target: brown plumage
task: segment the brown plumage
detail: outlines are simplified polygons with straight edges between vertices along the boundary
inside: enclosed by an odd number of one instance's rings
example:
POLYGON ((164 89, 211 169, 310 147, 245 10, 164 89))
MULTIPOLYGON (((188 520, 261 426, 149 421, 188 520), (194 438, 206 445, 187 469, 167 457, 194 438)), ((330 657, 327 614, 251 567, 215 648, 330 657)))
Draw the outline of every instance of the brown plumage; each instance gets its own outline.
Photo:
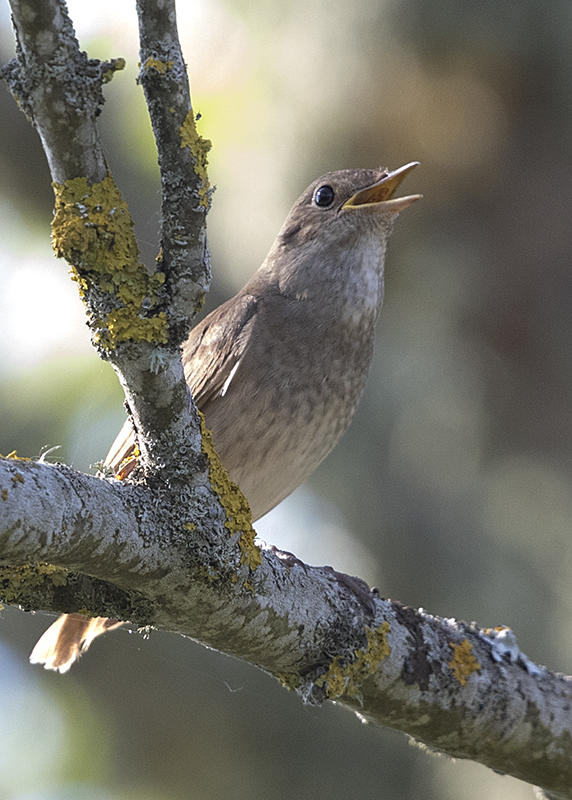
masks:
MULTIPOLYGON (((194 328, 183 348, 184 373, 194 398, 214 436, 215 445, 228 472, 248 498, 255 521, 292 492, 323 460, 349 425, 365 383, 373 351, 374 327, 383 301, 383 268, 387 242, 397 214, 418 199, 419 195, 391 199, 397 187, 416 162, 391 172, 385 169, 346 170, 329 173, 314 181, 295 203, 262 266, 239 293, 216 309, 194 328)), ((30 659, 51 669, 66 671, 94 637, 118 623, 100 618, 94 622, 77 615, 64 615, 43 635, 30 659)), ((111 448, 105 464, 125 479, 134 465, 135 439, 130 421, 126 422, 111 448)))

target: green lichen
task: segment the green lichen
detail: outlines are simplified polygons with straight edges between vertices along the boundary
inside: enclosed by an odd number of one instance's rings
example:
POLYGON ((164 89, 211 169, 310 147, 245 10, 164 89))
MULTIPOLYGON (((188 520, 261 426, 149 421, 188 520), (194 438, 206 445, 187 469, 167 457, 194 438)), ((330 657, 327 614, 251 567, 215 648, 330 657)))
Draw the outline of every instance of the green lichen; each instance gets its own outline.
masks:
POLYGON ((199 205, 208 211, 210 194, 209 192, 210 186, 207 171, 208 160, 207 155, 211 148, 212 144, 210 141, 201 137, 197 130, 194 114, 191 108, 187 114, 180 130, 181 148, 188 148, 193 159, 194 171, 200 182, 198 191, 199 201, 199 205))
POLYGON ((113 348, 118 343, 124 341, 144 341, 152 343, 165 342, 166 338, 165 333, 167 325, 166 315, 163 311, 151 318, 142 318, 132 314, 132 309, 125 307, 107 313, 105 323, 108 333, 109 346, 113 348))
POLYGON ((6 604, 19 604, 28 593, 36 591, 47 583, 51 583, 54 586, 64 586, 67 582, 68 575, 67 570, 45 563, 40 563, 17 566, 5 566, 0 568, 0 595, 6 604))
POLYGON ((480 671, 481 666, 475 657, 472 652, 473 646, 466 638, 461 643, 457 644, 451 641, 449 644, 453 651, 453 658, 448 664, 452 671, 455 678, 462 686, 466 685, 469 676, 475 672, 480 671))
POLYGON ((159 271, 150 276, 140 260, 131 216, 111 176, 107 176, 100 183, 90 184, 82 176, 61 184, 54 183, 55 205, 52 226, 52 246, 57 256, 65 258, 71 266, 72 277, 78 284, 80 295, 84 299, 91 289, 110 295, 108 304, 114 308, 98 317, 95 313, 89 321, 95 332, 95 340, 106 350, 114 349, 119 343, 128 341, 161 344, 167 342, 168 326, 165 313, 157 309, 158 291, 165 280, 165 274, 159 271))
POLYGON ((344 666, 338 656, 334 658, 327 671, 316 680, 316 685, 325 687, 326 696, 331 700, 343 696, 359 697, 361 693, 361 686, 366 679, 375 673, 381 663, 389 656, 391 649, 387 641, 387 635, 390 629, 389 622, 384 622, 377 629, 366 628, 367 645, 354 652, 354 661, 344 666))
POLYGON ((232 482, 214 447, 211 431, 206 427, 204 416, 200 413, 202 440, 202 448, 209 461, 209 476, 212 488, 217 494, 226 513, 226 520, 225 525, 231 534, 240 533, 239 544, 241 551, 241 563, 254 570, 263 562, 260 549, 255 543, 255 532, 252 526, 252 517, 250 508, 246 499, 237 484, 232 482))

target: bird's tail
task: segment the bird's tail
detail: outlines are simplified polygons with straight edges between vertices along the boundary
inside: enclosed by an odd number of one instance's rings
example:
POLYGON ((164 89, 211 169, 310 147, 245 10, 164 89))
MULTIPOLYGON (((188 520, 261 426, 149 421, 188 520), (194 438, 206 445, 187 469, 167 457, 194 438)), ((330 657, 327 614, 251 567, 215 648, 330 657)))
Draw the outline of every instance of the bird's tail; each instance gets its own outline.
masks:
POLYGON ((43 634, 35 646, 30 656, 30 662, 41 664, 47 669, 63 673, 67 672, 76 660, 85 652, 96 637, 110 630, 123 624, 117 620, 100 617, 90 618, 77 614, 64 614, 59 617, 43 634))

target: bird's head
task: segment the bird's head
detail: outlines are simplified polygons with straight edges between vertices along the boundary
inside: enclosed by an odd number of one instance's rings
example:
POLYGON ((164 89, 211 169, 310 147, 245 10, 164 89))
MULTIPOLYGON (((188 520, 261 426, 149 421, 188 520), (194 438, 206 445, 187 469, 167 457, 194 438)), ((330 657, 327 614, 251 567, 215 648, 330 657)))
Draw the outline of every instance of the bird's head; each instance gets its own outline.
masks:
POLYGON ((411 162, 397 169, 348 169, 326 173, 311 184, 295 202, 284 223, 262 270, 270 271, 278 281, 282 291, 300 296, 314 288, 314 294, 331 290, 333 284, 341 291, 352 294, 351 283, 356 284, 355 289, 366 289, 357 285, 365 281, 373 286, 376 278, 381 283, 387 242, 397 215, 421 197, 419 193, 395 198, 395 192, 407 174, 417 166, 419 162, 411 162))
POLYGON ((314 181, 295 202, 279 234, 280 243, 285 246, 296 246, 313 239, 337 241, 350 235, 372 230, 382 235, 389 233, 396 217, 399 213, 422 196, 418 194, 394 198, 395 192, 408 173, 418 166, 418 162, 412 162, 394 170, 385 168, 373 169, 351 169, 329 172, 314 181))

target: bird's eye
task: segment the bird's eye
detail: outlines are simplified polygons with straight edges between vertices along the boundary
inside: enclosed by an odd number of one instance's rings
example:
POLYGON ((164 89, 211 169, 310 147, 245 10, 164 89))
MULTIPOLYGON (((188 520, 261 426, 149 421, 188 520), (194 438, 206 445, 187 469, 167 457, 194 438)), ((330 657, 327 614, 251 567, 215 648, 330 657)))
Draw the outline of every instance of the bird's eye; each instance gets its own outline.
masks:
POLYGON ((314 195, 314 201, 316 205, 322 208, 329 207, 333 202, 335 195, 333 188, 329 185, 323 185, 317 189, 314 195))

